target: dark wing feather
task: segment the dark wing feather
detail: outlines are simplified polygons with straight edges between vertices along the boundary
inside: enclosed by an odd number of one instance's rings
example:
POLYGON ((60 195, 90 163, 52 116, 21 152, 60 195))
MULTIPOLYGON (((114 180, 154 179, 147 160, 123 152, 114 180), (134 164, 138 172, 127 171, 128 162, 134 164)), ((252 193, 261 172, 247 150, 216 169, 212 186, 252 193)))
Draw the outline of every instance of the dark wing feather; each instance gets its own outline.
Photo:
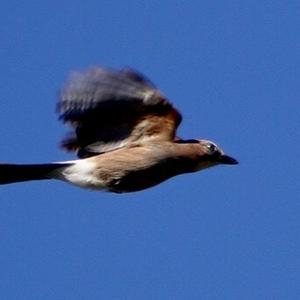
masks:
POLYGON ((81 73, 74 73, 61 92, 59 102, 57 108, 59 116, 62 121, 70 124, 74 129, 70 136, 63 140, 62 145, 66 150, 77 151, 79 157, 94 155, 148 139, 161 139, 170 140, 174 138, 177 127, 181 120, 180 114, 162 95, 154 86, 151 82, 138 73, 130 69, 126 69, 119 71, 115 71, 97 67, 99 68, 93 68, 81 73))

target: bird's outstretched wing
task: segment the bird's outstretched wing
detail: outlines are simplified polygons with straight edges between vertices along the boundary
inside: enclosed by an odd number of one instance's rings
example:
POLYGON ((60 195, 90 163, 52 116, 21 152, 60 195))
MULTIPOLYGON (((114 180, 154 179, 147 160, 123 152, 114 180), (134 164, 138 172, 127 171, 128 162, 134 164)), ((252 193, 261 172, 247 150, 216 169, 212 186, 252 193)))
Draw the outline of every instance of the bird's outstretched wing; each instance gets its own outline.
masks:
POLYGON ((130 69, 115 71, 99 67, 95 67, 79 73, 74 73, 61 91, 57 108, 60 118, 63 122, 68 123, 73 127, 73 132, 62 141, 63 148, 70 151, 77 151, 78 157, 86 157, 109 151, 135 143, 145 142, 149 139, 166 140, 174 140, 176 130, 181 121, 181 115, 172 105, 154 86, 151 82, 140 74, 130 69))

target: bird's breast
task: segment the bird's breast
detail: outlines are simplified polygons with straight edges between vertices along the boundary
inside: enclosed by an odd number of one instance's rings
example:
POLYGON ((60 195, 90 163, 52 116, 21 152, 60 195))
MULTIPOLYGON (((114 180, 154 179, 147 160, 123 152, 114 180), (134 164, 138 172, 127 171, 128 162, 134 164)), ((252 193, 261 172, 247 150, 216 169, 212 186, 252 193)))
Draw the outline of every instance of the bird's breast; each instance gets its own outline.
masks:
POLYGON ((165 158, 163 159, 149 162, 148 164, 144 162, 139 164, 137 160, 135 164, 126 164, 126 167, 119 169, 111 174, 113 176, 108 176, 106 180, 108 188, 112 191, 119 192, 130 192, 139 191, 156 185, 172 177, 180 174, 189 172, 186 163, 183 167, 183 162, 175 159, 169 158, 165 158))

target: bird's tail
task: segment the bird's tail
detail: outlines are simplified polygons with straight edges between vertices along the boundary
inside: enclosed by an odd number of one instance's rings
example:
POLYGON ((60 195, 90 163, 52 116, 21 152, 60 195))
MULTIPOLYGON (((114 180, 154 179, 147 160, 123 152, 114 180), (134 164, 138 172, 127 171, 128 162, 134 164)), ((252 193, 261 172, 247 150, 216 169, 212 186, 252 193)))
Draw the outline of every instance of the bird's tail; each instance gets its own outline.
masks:
POLYGON ((59 170, 71 164, 67 163, 65 164, 61 163, 37 164, 0 164, 0 184, 8 184, 18 182, 28 181, 35 180, 41 180, 48 179, 59 178, 59 170))

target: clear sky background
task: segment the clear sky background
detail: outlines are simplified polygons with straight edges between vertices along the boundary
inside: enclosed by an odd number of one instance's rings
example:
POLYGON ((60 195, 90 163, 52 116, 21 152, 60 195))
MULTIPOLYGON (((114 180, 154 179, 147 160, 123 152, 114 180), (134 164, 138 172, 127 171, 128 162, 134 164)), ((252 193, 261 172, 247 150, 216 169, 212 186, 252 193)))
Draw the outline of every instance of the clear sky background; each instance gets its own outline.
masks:
POLYGON ((57 92, 71 70, 76 70, 99 64, 117 68, 131 66, 147 75, 181 111, 185 118, 178 133, 184 138, 207 138, 216 142, 228 153, 241 161, 239 166, 221 166, 203 172, 176 177, 154 188, 136 193, 121 195, 87 191, 56 181, 33 182, 0 187, 0 299, 225 299, 299 299, 300 295, 300 198, 299 168, 300 137, 300 1, 129 1, 11 1, 2 3, 0 13, 0 85, 1 89, 0 114, 0 160, 6 162, 48 162, 75 158, 57 148, 59 139, 67 130, 58 120, 54 112, 57 92))

